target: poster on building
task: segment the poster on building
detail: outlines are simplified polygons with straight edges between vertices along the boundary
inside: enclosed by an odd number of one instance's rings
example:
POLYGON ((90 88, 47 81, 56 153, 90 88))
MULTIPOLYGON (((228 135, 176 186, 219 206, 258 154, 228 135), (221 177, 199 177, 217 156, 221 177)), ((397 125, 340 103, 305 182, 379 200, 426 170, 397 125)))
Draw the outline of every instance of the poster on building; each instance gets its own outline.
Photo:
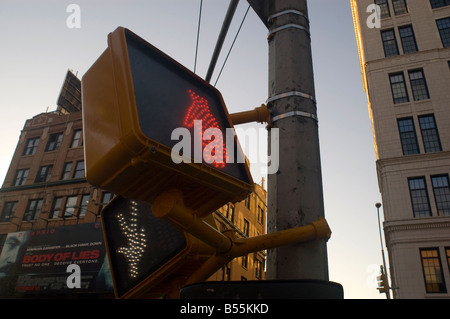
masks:
POLYGON ((9 233, 5 241, 0 257, 0 297, 17 297, 36 294, 60 295, 76 293, 108 293, 113 291, 111 277, 100 223, 77 225, 9 233))

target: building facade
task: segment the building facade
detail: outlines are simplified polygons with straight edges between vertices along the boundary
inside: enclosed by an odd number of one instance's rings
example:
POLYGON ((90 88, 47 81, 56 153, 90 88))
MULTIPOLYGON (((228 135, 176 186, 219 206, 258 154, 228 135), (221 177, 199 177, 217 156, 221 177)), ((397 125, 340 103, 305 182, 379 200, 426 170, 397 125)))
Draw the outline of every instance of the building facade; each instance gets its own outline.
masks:
MULTIPOLYGON (((103 207, 113 198, 114 194, 90 185, 85 178, 81 104, 77 103, 80 99, 79 84, 73 74, 69 72, 62 90, 57 110, 53 112, 41 113, 26 121, 21 134, 7 174, 0 192, 0 277, 0 286, 7 287, 1 279, 13 273, 13 269, 20 269, 19 280, 15 277, 12 289, 14 295, 35 297, 37 292, 42 293, 45 289, 51 294, 67 293, 67 289, 59 290, 58 285, 64 286, 69 275, 65 270, 70 260, 81 260, 86 264, 91 264, 89 279, 82 281, 91 287, 80 291, 84 293, 110 297, 113 291, 103 286, 96 291, 97 283, 107 261, 101 228, 100 213, 103 207), (20 241, 25 235, 28 241, 26 251, 19 252, 20 241)), ((229 204, 214 213, 214 217, 220 230, 231 229, 239 236, 246 237, 265 233, 266 213, 266 191, 259 185, 255 183, 255 192, 250 194, 247 199, 239 203, 229 204)), ((257 280, 264 279, 265 254, 261 252, 235 259, 212 276, 210 280, 257 280)))
POLYGON ((363 88, 367 94, 369 115, 372 121, 379 187, 382 197, 384 217, 384 231, 389 258, 391 287, 394 298, 450 298, 450 292, 450 116, 450 2, 446 0, 350 0, 354 21, 355 32, 360 59, 363 88), (375 14, 375 4, 379 7, 379 15, 375 14))
MULTIPOLYGON (((249 195, 245 200, 234 204, 230 203, 217 210, 214 216, 217 224, 220 230, 233 229, 238 237, 247 238, 262 235, 266 233, 266 192, 262 180, 262 185, 255 184, 254 192, 249 195)), ((265 252, 261 252, 252 253, 242 257, 235 258, 209 279, 216 281, 265 280, 265 264, 266 256, 265 252)))

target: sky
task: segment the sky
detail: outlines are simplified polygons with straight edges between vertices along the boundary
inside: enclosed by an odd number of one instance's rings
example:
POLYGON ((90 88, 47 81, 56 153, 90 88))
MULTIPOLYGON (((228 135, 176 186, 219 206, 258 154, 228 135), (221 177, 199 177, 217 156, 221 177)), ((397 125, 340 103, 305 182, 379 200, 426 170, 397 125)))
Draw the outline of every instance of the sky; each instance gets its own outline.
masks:
MULTIPOLYGON (((107 35, 119 26, 128 28, 188 68, 194 70, 200 0, 2 0, 0 4, 0 137, 0 182, 3 182, 25 121, 40 113, 54 110, 67 70, 72 70, 80 79, 107 47, 107 35), (70 4, 76 4, 80 11, 71 11, 70 4), (73 20, 75 12, 79 12, 79 20, 73 20)), ((363 89, 349 0, 308 0, 318 114, 325 209, 325 215, 333 233, 328 243, 328 263, 330 280, 342 284, 346 299, 373 299, 386 298, 376 290, 376 277, 382 262, 376 203, 381 201, 377 180, 372 129, 367 107, 366 95, 363 89)), ((268 56, 267 29, 251 9, 248 14, 216 86, 223 96, 229 113, 251 110, 266 102, 268 95, 268 56)), ((229 4, 229 0, 204 0, 200 30, 196 72, 201 78, 205 77, 223 20, 229 4)), ((248 7, 248 2, 241 0, 231 25, 214 73, 211 82, 215 83, 230 46, 248 7)), ((251 170, 254 181, 260 183, 263 176, 258 165, 252 165, 251 170)), ((253 123, 241 126, 264 132, 264 125, 253 123)))

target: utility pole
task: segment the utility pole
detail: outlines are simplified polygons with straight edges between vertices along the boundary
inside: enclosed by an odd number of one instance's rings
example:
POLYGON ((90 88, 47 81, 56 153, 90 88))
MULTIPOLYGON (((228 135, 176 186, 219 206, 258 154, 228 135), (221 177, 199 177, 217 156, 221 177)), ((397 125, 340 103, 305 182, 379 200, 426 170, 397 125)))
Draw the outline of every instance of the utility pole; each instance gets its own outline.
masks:
MULTIPOLYGON (((268 233, 272 232, 302 226, 324 217, 324 208, 318 130, 318 123, 312 62, 311 42, 307 4, 307 0, 247 0, 268 28, 269 60, 269 98, 267 103, 272 119, 272 128, 279 128, 279 172, 268 175, 268 233)), ((312 279, 328 281, 328 272, 327 249, 325 241, 310 241, 312 242, 282 247, 268 251, 267 272, 267 279, 282 280, 312 279)), ((271 139, 269 130, 269 148, 271 139)))

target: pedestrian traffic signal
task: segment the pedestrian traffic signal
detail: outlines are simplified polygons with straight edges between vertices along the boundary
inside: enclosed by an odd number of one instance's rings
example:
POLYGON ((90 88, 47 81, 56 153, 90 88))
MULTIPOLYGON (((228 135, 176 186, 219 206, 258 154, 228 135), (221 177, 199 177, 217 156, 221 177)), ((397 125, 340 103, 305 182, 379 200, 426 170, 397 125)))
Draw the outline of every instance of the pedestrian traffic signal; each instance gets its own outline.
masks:
POLYGON ((117 298, 152 297, 157 298, 172 292, 178 293, 180 288, 177 284, 181 284, 209 258, 215 251, 209 246, 190 235, 181 231, 172 224, 164 219, 154 217, 151 204, 136 200, 126 199, 118 195, 102 210, 101 217, 104 235, 114 287, 114 291, 117 298))
POLYGON ((193 209, 198 216, 205 216, 229 202, 236 202, 244 199, 252 189, 253 183, 246 161, 233 130, 233 126, 220 92, 202 79, 129 30, 119 27, 108 36, 108 47, 82 78, 82 95, 86 178, 92 184, 129 198, 152 202, 159 193, 170 188, 179 189, 183 194, 186 205, 193 209))

